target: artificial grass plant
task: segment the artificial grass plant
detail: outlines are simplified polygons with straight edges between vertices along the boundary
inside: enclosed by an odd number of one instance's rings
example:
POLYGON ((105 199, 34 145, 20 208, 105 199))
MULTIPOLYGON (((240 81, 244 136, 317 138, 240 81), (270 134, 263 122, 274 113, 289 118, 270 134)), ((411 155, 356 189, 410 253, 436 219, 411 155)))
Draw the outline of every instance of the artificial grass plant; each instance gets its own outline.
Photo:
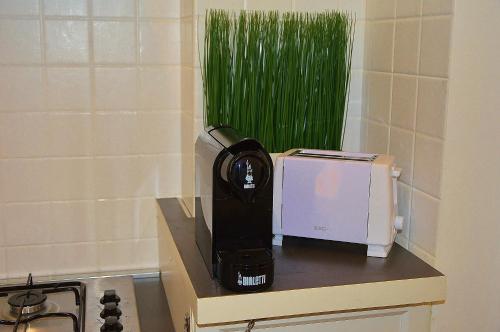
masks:
POLYGON ((354 32, 354 19, 346 13, 334 12, 313 13, 242 12, 238 15, 221 10, 209 10, 206 15, 203 65, 202 72, 204 95, 204 125, 230 124, 244 135, 257 138, 270 152, 282 152, 294 147, 328 149, 341 149, 345 122, 349 88, 353 36, 354 32))

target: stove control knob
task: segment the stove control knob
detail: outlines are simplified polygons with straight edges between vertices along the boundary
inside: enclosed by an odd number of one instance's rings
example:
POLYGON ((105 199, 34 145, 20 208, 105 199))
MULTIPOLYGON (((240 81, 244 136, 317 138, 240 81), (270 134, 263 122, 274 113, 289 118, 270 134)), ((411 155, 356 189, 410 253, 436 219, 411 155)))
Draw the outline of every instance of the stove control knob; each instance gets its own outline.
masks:
POLYGON ((115 316, 110 316, 105 318, 105 322, 103 326, 100 329, 101 332, 119 332, 123 330, 123 325, 119 322, 117 317, 115 316))
POLYGON ((120 301, 121 300, 119 296, 117 294, 116 296, 116 291, 113 289, 109 289, 111 290, 105 290, 104 293, 103 297, 100 299, 100 303, 103 304, 112 302, 113 303, 118 304, 120 301))
POLYGON ((118 308, 116 303, 112 302, 109 302, 104 304, 104 307, 100 314, 101 319, 102 318, 105 318, 111 316, 115 316, 119 319, 122 314, 121 310, 118 308))

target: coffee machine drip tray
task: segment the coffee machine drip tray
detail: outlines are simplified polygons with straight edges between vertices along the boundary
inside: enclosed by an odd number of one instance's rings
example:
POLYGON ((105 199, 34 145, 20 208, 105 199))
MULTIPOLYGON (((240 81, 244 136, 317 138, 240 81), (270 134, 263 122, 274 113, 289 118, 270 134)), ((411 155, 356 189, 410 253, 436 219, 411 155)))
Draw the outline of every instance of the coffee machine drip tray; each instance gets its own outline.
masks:
POLYGON ((217 264, 216 268, 217 274, 223 286, 231 290, 239 292, 253 292, 260 291, 267 288, 272 285, 274 277, 274 262, 271 249, 266 248, 261 248, 257 249, 227 250, 221 250, 217 251, 217 264))

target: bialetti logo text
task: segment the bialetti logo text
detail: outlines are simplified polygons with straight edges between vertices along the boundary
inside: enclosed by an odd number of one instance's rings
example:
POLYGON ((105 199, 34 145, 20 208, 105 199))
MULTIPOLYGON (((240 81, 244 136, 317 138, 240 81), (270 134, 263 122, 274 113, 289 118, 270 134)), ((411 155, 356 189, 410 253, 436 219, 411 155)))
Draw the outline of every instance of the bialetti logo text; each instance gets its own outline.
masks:
POLYGON ((246 175, 245 180, 248 182, 244 184, 244 189, 253 189, 255 188, 255 184, 253 182, 254 178, 253 177, 253 171, 251 163, 247 160, 246 161, 246 175))
POLYGON ((315 226, 312 228, 316 231, 323 231, 323 232, 327 231, 328 228, 325 226, 315 226))
POLYGON ((265 284, 266 280, 266 275, 253 276, 242 276, 240 272, 238 272, 238 279, 237 284, 240 286, 256 286, 260 285, 265 284))

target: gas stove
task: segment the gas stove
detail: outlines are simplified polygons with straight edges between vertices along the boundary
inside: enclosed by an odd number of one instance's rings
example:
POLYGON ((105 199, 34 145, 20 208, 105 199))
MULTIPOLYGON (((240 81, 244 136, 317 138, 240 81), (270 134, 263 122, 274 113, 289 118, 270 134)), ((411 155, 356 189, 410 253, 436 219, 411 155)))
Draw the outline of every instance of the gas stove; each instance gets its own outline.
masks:
POLYGON ((92 278, 34 283, 30 273, 26 284, 0 286, 0 332, 82 332, 86 331, 93 332, 140 332, 133 280, 131 276, 120 276, 92 278))

